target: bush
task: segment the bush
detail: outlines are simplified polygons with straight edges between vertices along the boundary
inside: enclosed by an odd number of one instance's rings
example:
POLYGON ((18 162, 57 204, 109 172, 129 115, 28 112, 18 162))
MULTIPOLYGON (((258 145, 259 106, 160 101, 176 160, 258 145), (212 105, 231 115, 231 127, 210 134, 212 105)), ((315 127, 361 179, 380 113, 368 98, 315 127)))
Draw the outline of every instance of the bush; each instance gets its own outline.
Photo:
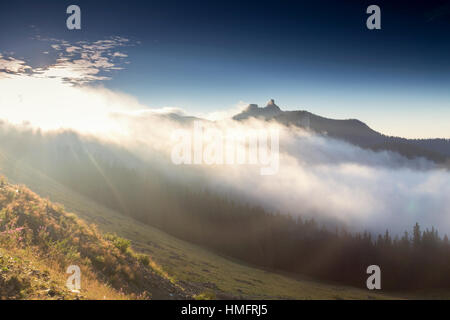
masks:
POLYGON ((145 266, 149 266, 150 262, 150 260, 149 256, 148 256, 144 254, 138 254, 137 258, 139 259, 137 260, 145 266))
POLYGON ((126 239, 120 237, 116 237, 113 241, 114 246, 119 249, 122 253, 126 253, 128 249, 130 246, 130 241, 126 239))

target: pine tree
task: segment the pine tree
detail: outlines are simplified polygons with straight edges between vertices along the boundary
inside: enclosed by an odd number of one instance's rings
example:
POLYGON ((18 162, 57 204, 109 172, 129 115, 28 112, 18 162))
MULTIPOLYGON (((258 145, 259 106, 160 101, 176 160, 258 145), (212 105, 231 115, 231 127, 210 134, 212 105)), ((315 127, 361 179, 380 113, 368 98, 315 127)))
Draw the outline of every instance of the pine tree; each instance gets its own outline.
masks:
POLYGON ((418 225, 417 221, 413 229, 413 244, 415 248, 419 248, 421 244, 422 238, 419 223, 418 225))

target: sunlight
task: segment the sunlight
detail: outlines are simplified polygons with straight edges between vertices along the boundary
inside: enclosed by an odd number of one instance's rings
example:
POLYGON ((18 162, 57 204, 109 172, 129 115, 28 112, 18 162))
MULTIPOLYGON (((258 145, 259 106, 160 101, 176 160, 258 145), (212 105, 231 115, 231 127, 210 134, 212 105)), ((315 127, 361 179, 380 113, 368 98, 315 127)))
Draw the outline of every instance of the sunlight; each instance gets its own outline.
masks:
MULTIPOLYGON (((53 76, 45 77, 41 74, 37 76, 21 75, 13 75, 0 79, 0 90, 2 94, 0 98, 0 105, 4 106, 0 110, 0 118, 15 124, 29 123, 33 127, 39 127, 44 130, 54 130, 63 128, 75 130, 86 133, 107 133, 119 129, 115 121, 109 121, 111 113, 130 111, 145 108, 133 99, 110 91, 101 87, 96 88, 75 86, 62 81, 60 77, 54 78, 55 73, 49 72, 53 76)), ((71 75, 70 70, 60 69, 60 74, 71 75)))

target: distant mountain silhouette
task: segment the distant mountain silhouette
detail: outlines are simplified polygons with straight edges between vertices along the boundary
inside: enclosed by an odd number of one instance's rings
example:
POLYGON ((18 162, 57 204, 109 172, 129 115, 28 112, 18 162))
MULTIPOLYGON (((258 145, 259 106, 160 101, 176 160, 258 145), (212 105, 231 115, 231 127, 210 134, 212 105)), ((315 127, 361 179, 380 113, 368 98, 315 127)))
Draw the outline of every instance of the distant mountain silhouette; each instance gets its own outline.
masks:
POLYGON ((408 139, 397 137, 386 136, 372 129, 364 123, 356 119, 338 120, 325 118, 306 111, 282 111, 275 103, 272 98, 265 107, 259 107, 255 104, 251 104, 243 111, 232 118, 239 121, 251 118, 256 118, 266 120, 274 120, 282 124, 289 126, 295 126, 308 129, 320 134, 339 139, 344 140, 360 147, 377 151, 386 150, 397 152, 409 158, 423 157, 438 163, 450 162, 450 140, 446 139, 408 139))
POLYGON ((254 104, 250 104, 243 112, 235 116, 234 117, 235 120, 243 120, 251 117, 264 118, 266 119, 274 117, 278 115, 283 112, 275 103, 273 99, 270 99, 265 108, 259 108, 258 105, 254 104))

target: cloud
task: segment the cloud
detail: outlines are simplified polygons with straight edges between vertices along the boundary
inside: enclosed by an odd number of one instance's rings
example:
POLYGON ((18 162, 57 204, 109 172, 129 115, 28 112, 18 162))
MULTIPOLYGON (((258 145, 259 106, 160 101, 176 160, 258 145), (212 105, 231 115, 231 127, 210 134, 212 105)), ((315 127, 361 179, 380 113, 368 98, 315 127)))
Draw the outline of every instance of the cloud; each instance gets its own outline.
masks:
MULTIPOLYGON (((0 77, 2 73, 17 74, 27 74, 33 77, 59 79, 64 82, 74 85, 84 85, 95 82, 108 80, 112 79, 109 74, 113 71, 123 69, 122 64, 125 64, 124 58, 129 56, 116 50, 116 48, 134 45, 128 39, 121 37, 112 37, 108 39, 100 40, 94 42, 80 41, 73 43, 64 40, 52 39, 46 39, 38 37, 38 40, 45 41, 50 43, 49 47, 55 51, 58 57, 54 63, 45 67, 33 68, 29 66, 23 61, 12 58, 0 58, 0 77), (117 59, 121 60, 119 63, 117 59)), ((46 50, 45 54, 50 53, 46 50)))
MULTIPOLYGON (((202 188, 208 188, 232 198, 263 206, 269 210, 289 213, 295 216, 308 216, 327 224, 346 225, 349 229, 358 231, 365 230, 381 232, 387 229, 398 234, 410 229, 415 222, 419 222, 423 227, 437 226, 441 232, 450 233, 450 172, 424 159, 411 160, 389 151, 376 152, 363 149, 345 142, 312 133, 301 129, 255 120, 240 122, 229 120, 222 120, 208 123, 224 132, 231 128, 243 131, 248 130, 278 128, 280 132, 280 161, 278 174, 267 176, 260 176, 260 166, 248 165, 194 165, 174 166, 168 158, 162 166, 165 172, 170 172, 178 182, 193 186, 201 182, 202 188)), ((135 153, 150 161, 157 154, 168 156, 174 144, 169 135, 177 129, 192 130, 192 123, 171 117, 164 117, 154 114, 136 112, 131 114, 122 114, 116 117, 127 136, 124 140, 118 139, 135 153)))
POLYGON ((76 52, 82 49, 80 47, 72 46, 71 47, 67 47, 66 50, 67 53, 71 53, 76 52))
POLYGON ((7 75, 5 74, 11 74, 24 73, 31 69, 31 67, 27 65, 25 61, 20 60, 10 57, 3 57, 0 53, 0 77, 5 76, 7 75))
POLYGON ((228 109, 222 110, 217 110, 206 113, 200 113, 196 116, 213 121, 220 120, 228 119, 241 112, 250 104, 245 102, 241 101, 234 106, 228 109))
POLYGON ((120 52, 116 52, 111 55, 114 57, 120 57, 124 58, 128 57, 128 55, 120 52))

